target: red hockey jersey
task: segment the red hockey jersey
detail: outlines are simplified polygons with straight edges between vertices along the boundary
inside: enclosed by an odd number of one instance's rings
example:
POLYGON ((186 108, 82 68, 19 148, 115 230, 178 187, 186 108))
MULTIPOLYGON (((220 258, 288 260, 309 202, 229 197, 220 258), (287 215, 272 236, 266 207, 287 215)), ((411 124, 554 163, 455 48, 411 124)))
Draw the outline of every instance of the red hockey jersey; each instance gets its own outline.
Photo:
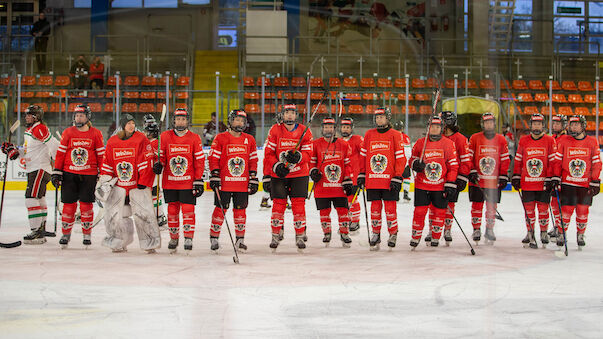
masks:
POLYGON ((451 135, 446 137, 454 142, 456 152, 457 156, 457 160, 459 164, 458 175, 465 177, 466 179, 472 168, 471 156, 469 152, 468 140, 465 136, 458 132, 451 135))
POLYGON ((498 188, 498 182, 499 176, 507 176, 507 172, 509 168, 510 161, 507 142, 505 138, 502 134, 497 134, 491 139, 486 138, 483 132, 479 132, 472 135, 469 141, 469 151, 472 161, 472 166, 477 172, 479 176, 479 186, 483 188, 498 188))
POLYGON ((158 160, 158 139, 156 138, 154 138, 149 140, 152 148, 153 158, 152 157, 154 163, 155 162, 158 160))
MULTIPOLYGON (((423 161, 426 165, 424 171, 417 173, 415 177, 415 187, 419 189, 430 191, 443 191, 445 182, 452 182, 456 181, 459 167, 458 158, 456 151, 454 141, 444 137, 437 141, 428 141, 424 151, 423 161)), ((412 150, 412 155, 410 160, 410 164, 420 159, 426 137, 418 139, 412 150)))
POLYGON ((182 136, 178 136, 174 130, 166 130, 161 134, 160 159, 161 163, 164 164, 164 170, 162 176, 162 184, 164 189, 182 190, 187 189, 192 189, 193 182, 196 180, 202 180, 205 166, 205 155, 203 151, 201 138, 196 134, 189 130, 182 136))
POLYGON ((407 162, 404 152, 404 146, 402 142, 400 132, 390 128, 390 129, 383 133, 375 129, 371 129, 366 132, 361 150, 360 173, 366 173, 365 185, 367 189, 390 189, 390 182, 393 177, 402 177, 403 172, 407 162))
POLYGON ((210 171, 219 170, 221 179, 221 190, 229 192, 248 192, 248 185, 250 172, 257 173, 257 162, 258 162, 256 141, 250 134, 242 133, 240 137, 233 136, 229 131, 218 134, 215 138, 212 143, 208 158, 210 171))
POLYGON ((352 135, 346 140, 344 137, 343 140, 347 142, 350 148, 350 157, 352 173, 351 177, 355 186, 357 183, 357 177, 360 172, 360 151, 363 141, 363 137, 359 135, 352 135))
POLYGON ((152 171, 151 156, 151 147, 149 142, 145 135, 140 132, 136 131, 131 137, 125 140, 121 140, 116 134, 108 140, 105 151, 105 154, 101 168, 101 175, 107 175, 118 178, 116 185, 123 188, 128 192, 131 189, 137 188, 137 185, 143 185, 149 187, 153 186, 154 175, 152 171))
POLYGON ((556 144, 554 138, 548 135, 545 135, 538 139, 535 139, 530 135, 521 136, 515 156, 513 174, 521 174, 521 189, 528 191, 540 191, 544 190, 545 179, 554 175, 553 164, 556 154, 556 144))
MULTIPOLYGON (((296 145, 306 127, 298 123, 292 131, 288 131, 284 124, 275 124, 269 131, 264 155, 263 172, 264 176, 277 177, 273 170, 274 165, 280 161, 286 164, 285 155, 286 151, 295 149, 296 145)), ((286 178, 309 176, 309 163, 312 152, 312 135, 310 130, 308 129, 301 142, 299 150, 302 155, 300 162, 295 165, 290 165, 290 172, 286 178)))
POLYGON ((59 147, 58 148, 54 168, 69 173, 85 175, 97 175, 103 160, 105 149, 102 135, 100 131, 94 127, 90 127, 88 131, 83 132, 78 130, 76 126, 71 126, 63 131, 59 147))
POLYGON ((314 193, 316 198, 346 197, 342 187, 343 178, 351 178, 353 172, 350 157, 351 150, 348 142, 340 138, 335 139, 333 143, 329 144, 329 142, 322 137, 313 141, 313 147, 312 156, 310 162, 310 168, 318 168, 322 176, 321 180, 315 184, 314 193))
POLYGON ((591 136, 586 136, 583 140, 578 140, 573 137, 568 135, 563 135, 557 141, 557 151, 555 157, 554 173, 556 177, 560 177, 563 184, 581 187, 588 187, 591 180, 599 179, 600 174, 602 167, 598 143, 595 138, 591 136))

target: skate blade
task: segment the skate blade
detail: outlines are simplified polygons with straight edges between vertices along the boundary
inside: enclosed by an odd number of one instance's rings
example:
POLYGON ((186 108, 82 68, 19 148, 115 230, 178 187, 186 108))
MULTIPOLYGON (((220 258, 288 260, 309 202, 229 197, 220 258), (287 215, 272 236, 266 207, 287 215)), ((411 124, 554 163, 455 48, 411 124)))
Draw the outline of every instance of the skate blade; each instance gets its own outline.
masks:
POLYGON ((563 247, 562 248, 556 251, 554 251, 555 256, 561 259, 562 258, 566 258, 566 257, 563 247))
POLYGON ((24 245, 25 244, 29 244, 33 245, 42 244, 46 243, 48 241, 44 238, 40 239, 28 240, 23 240, 24 245))
POLYGON ((193 249, 187 250, 185 249, 184 251, 186 256, 189 256, 191 254, 192 250, 193 249))
POLYGON ((326 249, 327 248, 328 248, 330 244, 329 242, 325 242, 324 244, 326 249))
POLYGON ((415 250, 416 252, 416 247, 412 246, 411 245, 410 250, 414 252, 415 250))
POLYGON ((541 248, 544 249, 546 249, 547 245, 548 244, 542 244, 541 248))
POLYGON ((240 253, 247 253, 247 249, 239 248, 237 248, 237 252, 240 253))
POLYGON ((219 253, 219 249, 214 249, 216 250, 211 250, 214 255, 218 255, 219 253))
POLYGON ((349 248, 351 247, 350 243, 344 243, 346 242, 342 243, 342 247, 345 248, 349 248))
POLYGON ((536 244, 531 244, 530 243, 529 248, 534 249, 538 249, 538 245, 536 244))
POLYGON ((276 254, 276 250, 278 249, 274 248, 271 248, 271 253, 276 254))
POLYGON ((177 253, 177 249, 169 249, 169 253, 172 254, 176 254, 177 253))
POLYGON ((379 245, 374 245, 376 246, 370 246, 370 251, 379 251, 380 247, 379 245))
POLYGON ((127 252, 127 249, 112 249, 112 253, 122 253, 127 252))
POLYGON ((446 241, 445 244, 446 247, 450 247, 451 241, 446 241))
POLYGON ((157 253, 155 249, 151 249, 150 250, 146 250, 144 251, 148 254, 153 254, 157 253))
POLYGON ((298 248, 297 251, 299 254, 304 254, 304 249, 298 248))
POLYGON ((68 245, 60 245, 60 247, 63 251, 64 250, 68 248, 68 245))
POLYGON ((388 249, 389 252, 392 252, 394 248, 395 247, 391 247, 391 245, 388 249))
POLYGON ((578 246, 578 251, 582 251, 584 246, 578 246))

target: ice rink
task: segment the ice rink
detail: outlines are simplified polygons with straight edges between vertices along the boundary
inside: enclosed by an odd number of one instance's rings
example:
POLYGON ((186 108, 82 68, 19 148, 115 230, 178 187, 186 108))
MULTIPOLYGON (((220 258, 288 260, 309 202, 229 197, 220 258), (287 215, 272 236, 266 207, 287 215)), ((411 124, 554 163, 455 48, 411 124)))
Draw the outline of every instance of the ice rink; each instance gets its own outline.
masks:
MULTIPOLYGON (((409 250, 412 204, 399 204, 400 229, 397 246, 393 251, 383 250, 369 253, 363 212, 360 233, 354 236, 352 247, 345 250, 336 236, 328 249, 321 243, 322 233, 313 200, 307 204, 309 242, 304 255, 295 249, 290 211, 286 215, 285 238, 275 255, 270 250, 269 211, 259 211, 260 193, 252 197, 248 211, 247 237, 248 253, 240 255, 240 265, 233 264, 233 254, 227 231, 223 228, 220 253, 216 255, 209 250, 208 230, 213 200, 211 192, 206 192, 197 204, 197 231, 191 256, 183 255, 181 240, 178 254, 170 255, 167 249, 168 232, 163 232, 163 244, 157 254, 147 255, 139 249, 137 240, 123 253, 115 254, 100 245, 105 230, 102 222, 94 230, 90 249, 84 250, 77 224, 68 250, 60 250, 57 237, 40 246, 26 245, 12 249, 0 249, 0 338, 316 338, 342 337, 351 338, 386 337, 404 338, 600 338, 603 327, 603 241, 601 197, 597 197, 591 212, 584 251, 577 251, 574 220, 568 234, 569 257, 560 260, 554 254, 555 244, 543 249, 523 249, 521 241, 526 232, 522 208, 517 193, 505 192, 498 209, 506 222, 497 221, 495 230, 498 240, 494 246, 478 245, 476 256, 471 256, 469 248, 457 226, 453 226, 453 244, 449 247, 429 248, 422 243, 414 253, 409 250)), ((29 230, 22 192, 8 190, 0 230, 0 242, 10 242, 21 239, 29 230)), ((468 195, 462 192, 456 215, 468 236, 471 232, 468 195)), ((54 210, 50 207, 47 230, 54 227, 54 210)), ((47 205, 54 206, 54 192, 50 191, 47 205)))

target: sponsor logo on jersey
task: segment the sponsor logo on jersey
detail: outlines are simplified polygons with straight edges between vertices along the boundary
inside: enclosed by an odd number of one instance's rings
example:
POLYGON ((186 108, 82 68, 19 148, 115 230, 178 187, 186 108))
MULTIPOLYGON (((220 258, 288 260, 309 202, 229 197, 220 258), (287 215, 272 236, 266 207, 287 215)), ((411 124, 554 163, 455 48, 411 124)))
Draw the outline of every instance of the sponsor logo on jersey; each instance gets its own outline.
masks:
POLYGON ((122 181, 126 182, 131 180, 133 175, 133 166, 130 162, 124 161, 123 162, 119 162, 116 166, 116 170, 117 174, 119 180, 122 181))
POLYGON ((587 148, 581 148, 569 147, 568 150, 568 155, 571 156, 588 156, 588 152, 589 153, 587 148))
POLYGON ((496 166, 496 161, 494 158, 490 157, 484 157, 479 160, 479 165, 481 173, 485 175, 491 175, 494 173, 496 166))
POLYGON ((70 147, 73 148, 92 148, 92 141, 91 139, 83 138, 72 138, 70 141, 70 147))
POLYGON ((231 175, 235 177, 239 177, 244 173, 245 169, 245 161, 243 158, 239 157, 233 157, 235 158, 230 158, 228 161, 228 169, 231 175))
POLYGON ((328 153, 324 155, 324 160, 327 161, 339 160, 343 157, 342 156, 341 152, 337 151, 333 153, 332 152, 328 152, 328 153))
POLYGON ((426 160, 431 159, 444 158, 444 154, 443 150, 426 150, 424 154, 424 159, 426 160))
POLYGON ((569 162, 569 171, 571 176, 575 178, 582 178, 586 170, 586 163, 584 160, 580 159, 574 159, 569 162))
POLYGON ((280 148, 289 149, 295 148, 299 140, 295 139, 281 138, 279 141, 279 146, 280 148))
POLYGON ((190 145, 184 144, 170 144, 169 147, 169 153, 170 155, 175 154, 190 154, 191 152, 190 145))
POLYGON ((426 164, 424 172, 427 179, 432 182, 436 182, 440 180, 442 175, 442 167, 440 163, 435 162, 431 162, 426 164))
POLYGON ((543 169, 543 163, 540 159, 536 158, 532 158, 534 159, 529 159, 526 163, 526 169, 529 176, 534 178, 536 177, 540 177, 542 173, 543 169))
POLYGON ((71 162, 76 166, 85 166, 88 160, 88 153, 87 149, 77 147, 79 148, 74 148, 71 152, 71 162))
POLYGON ((498 148, 494 146, 482 145, 479 148, 479 153, 480 155, 489 154, 497 154, 498 152, 498 148))
POLYGON ((179 177, 183 176, 185 174, 188 167, 188 160, 184 157, 180 156, 176 156, 171 158, 169 163, 171 172, 176 176, 179 177))
POLYGON ((117 160, 123 158, 133 157, 135 154, 135 149, 133 148, 115 148, 114 151, 114 159, 117 160))
POLYGON ((340 179, 342 174, 342 170, 340 166, 336 164, 329 164, 324 167, 324 172, 325 176, 329 182, 334 183, 339 182, 340 179))
POLYGON ((381 174, 382 173, 386 170, 388 164, 388 160, 387 157, 381 154, 376 154, 371 157, 370 162, 370 166, 373 173, 381 174))
POLYGON ((227 154, 231 155, 240 154, 244 154, 248 153, 248 151, 247 147, 240 145, 228 145, 227 150, 227 154))
POLYGON ((526 153, 528 157, 545 156, 546 153, 544 148, 527 148, 526 151, 526 153))
POLYGON ((371 141, 370 144, 369 150, 372 151, 376 151, 380 150, 391 149, 389 141, 371 141))

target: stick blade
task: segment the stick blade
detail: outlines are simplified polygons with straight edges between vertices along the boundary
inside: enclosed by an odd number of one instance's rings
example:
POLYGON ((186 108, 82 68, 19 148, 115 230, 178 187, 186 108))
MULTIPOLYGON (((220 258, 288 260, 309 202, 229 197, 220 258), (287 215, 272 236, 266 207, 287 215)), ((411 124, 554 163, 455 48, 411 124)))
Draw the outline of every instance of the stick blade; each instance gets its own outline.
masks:
POLYGON ((561 250, 556 250, 558 251, 554 251, 554 253, 557 258, 564 259, 567 255, 567 253, 565 251, 561 250))
POLYGON ((19 127, 21 123, 20 120, 16 120, 11 126, 10 128, 10 132, 11 134, 15 132, 19 127))
POLYGON ((22 242, 20 241, 15 241, 17 242, 7 243, 0 243, 0 247, 3 248, 13 248, 21 246, 22 242))
POLYGON ((160 120, 160 122, 162 122, 166 119, 165 118, 167 112, 167 108, 165 104, 162 105, 162 110, 160 120))

